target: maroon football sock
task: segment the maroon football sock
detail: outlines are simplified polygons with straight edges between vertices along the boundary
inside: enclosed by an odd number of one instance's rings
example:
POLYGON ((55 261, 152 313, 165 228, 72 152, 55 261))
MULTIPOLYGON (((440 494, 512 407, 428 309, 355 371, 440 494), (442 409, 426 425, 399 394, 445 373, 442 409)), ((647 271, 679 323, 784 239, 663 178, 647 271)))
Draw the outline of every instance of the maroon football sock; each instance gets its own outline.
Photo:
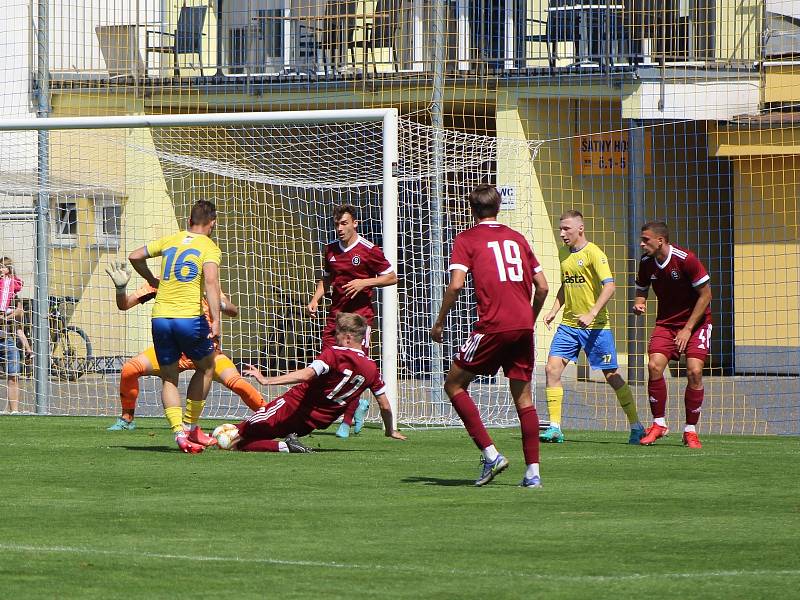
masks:
POLYGON ((464 424, 466 429, 480 451, 494 443, 486 430, 481 420, 479 412, 468 392, 462 391, 450 399, 453 406, 464 424))
POLYGON ((350 426, 352 425, 354 420, 354 416, 359 404, 358 399, 354 399, 356 400, 351 400, 343 416, 342 422, 350 426))
POLYGON ((238 450, 248 452, 279 452, 279 440, 255 440, 246 442, 242 440, 237 447, 238 450))
POLYGON ((662 377, 658 379, 648 379, 648 392, 651 411, 653 418, 665 417, 666 404, 667 400, 667 388, 665 379, 662 377))
POLYGON ((518 413, 522 435, 522 439, 523 453, 526 465, 539 463, 539 421, 537 412, 534 406, 532 405, 522 409, 518 409, 518 413))
POLYGON ((700 419, 701 408, 704 398, 704 389, 693 389, 687 386, 684 397, 686 420, 686 424, 691 425, 696 425, 700 419))

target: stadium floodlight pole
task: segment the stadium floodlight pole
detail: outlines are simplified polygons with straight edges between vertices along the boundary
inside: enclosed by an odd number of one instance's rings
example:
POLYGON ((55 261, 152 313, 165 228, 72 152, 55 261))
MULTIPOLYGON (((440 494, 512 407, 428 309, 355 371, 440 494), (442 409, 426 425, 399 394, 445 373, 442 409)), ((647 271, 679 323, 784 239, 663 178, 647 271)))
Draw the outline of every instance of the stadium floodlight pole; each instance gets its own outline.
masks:
MULTIPOLYGON (((0 131, 14 131, 37 130, 43 134, 46 141, 49 130, 114 129, 173 127, 285 124, 309 123, 322 124, 369 121, 382 123, 383 249, 387 258, 396 266, 398 255, 398 185, 397 174, 399 158, 398 111, 394 108, 377 108, 373 109, 357 109, 165 115, 130 115, 118 116, 0 119, 0 131)), ((382 370, 396 421, 398 413, 397 345, 398 335, 398 293, 395 285, 382 289, 383 317, 382 370)), ((36 278, 40 292, 38 307, 40 320, 44 317, 44 347, 40 344, 36 351, 40 366, 49 364, 49 342, 47 325, 48 303, 47 273, 43 272, 36 278)), ((39 199, 39 211, 45 211, 37 221, 45 224, 37 244, 37 259, 45 271, 47 262, 47 204, 42 208, 42 196, 47 200, 48 195, 44 192, 39 199)), ((37 413, 41 401, 44 413, 47 409, 47 368, 37 375, 37 385, 43 371, 42 390, 43 398, 37 397, 37 413)), ((46 169, 42 169, 40 156, 40 189, 47 189, 46 169)), ((47 144, 40 144, 40 153, 46 160, 47 144)))
MULTIPOLYGON (((35 410, 37 414, 49 414, 49 375, 50 353, 49 310, 49 189, 49 129, 38 129, 37 134, 37 173, 36 230, 35 301, 34 340, 36 358, 34 377, 35 410)), ((50 91, 49 86, 49 0, 39 0, 37 6, 37 121, 47 121, 50 109, 49 100, 50 91)))

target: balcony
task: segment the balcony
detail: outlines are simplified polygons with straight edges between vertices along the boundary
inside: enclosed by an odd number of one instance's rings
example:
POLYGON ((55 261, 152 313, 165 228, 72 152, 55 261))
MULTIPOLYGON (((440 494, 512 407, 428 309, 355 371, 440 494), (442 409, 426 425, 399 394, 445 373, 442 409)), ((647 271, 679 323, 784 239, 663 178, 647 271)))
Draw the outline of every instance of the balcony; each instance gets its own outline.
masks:
POLYGON ((446 0, 442 17, 437 21, 433 0, 217 0, 212 5, 186 5, 161 13, 164 3, 154 0, 140 0, 135 11, 128 2, 104 11, 90 5, 115 3, 93 0, 77 20, 66 8, 56 9, 51 30, 51 73, 54 86, 85 83, 134 85, 234 84, 238 82, 335 81, 364 78, 427 78, 434 69, 437 27, 442 27, 442 63, 447 77, 485 76, 518 77, 623 72, 654 65, 722 69, 752 69, 761 59, 763 0, 740 0, 731 8, 713 0, 591 0, 446 0), (69 23, 81 22, 81 31, 69 31, 69 23))

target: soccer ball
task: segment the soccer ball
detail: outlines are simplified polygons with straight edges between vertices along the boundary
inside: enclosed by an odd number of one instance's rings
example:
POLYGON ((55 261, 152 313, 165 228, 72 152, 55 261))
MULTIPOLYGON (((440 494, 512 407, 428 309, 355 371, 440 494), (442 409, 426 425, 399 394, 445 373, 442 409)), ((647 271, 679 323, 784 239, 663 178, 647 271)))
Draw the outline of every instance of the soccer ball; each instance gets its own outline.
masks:
POLYGON ((226 423, 215 428, 211 435, 218 441, 218 448, 225 450, 231 450, 239 438, 239 431, 235 424, 226 423))

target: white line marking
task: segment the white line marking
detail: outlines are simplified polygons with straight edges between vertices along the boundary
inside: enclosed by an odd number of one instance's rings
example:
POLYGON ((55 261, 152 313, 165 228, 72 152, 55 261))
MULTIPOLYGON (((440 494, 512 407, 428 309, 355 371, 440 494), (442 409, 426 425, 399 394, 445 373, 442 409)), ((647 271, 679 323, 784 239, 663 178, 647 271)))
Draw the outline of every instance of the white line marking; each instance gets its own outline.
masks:
POLYGON ((14 552, 32 552, 66 554, 89 554, 130 558, 144 558, 193 561, 198 562, 221 562, 276 565, 287 566, 306 566, 335 569, 373 569, 432 574, 448 574, 484 577, 494 575, 549 581, 576 582, 612 582, 637 580, 719 578, 765 576, 780 576, 795 577, 800 576, 800 569, 770 570, 763 569, 755 570, 703 571, 691 573, 638 573, 592 576, 586 575, 565 576, 559 575, 548 575, 521 571, 511 572, 500 572, 496 570, 435 568, 437 567, 394 564, 390 565, 372 564, 358 564, 330 561, 296 560, 232 556, 234 557, 121 551, 63 546, 38 546, 32 545, 0 543, 0 550, 14 552))

